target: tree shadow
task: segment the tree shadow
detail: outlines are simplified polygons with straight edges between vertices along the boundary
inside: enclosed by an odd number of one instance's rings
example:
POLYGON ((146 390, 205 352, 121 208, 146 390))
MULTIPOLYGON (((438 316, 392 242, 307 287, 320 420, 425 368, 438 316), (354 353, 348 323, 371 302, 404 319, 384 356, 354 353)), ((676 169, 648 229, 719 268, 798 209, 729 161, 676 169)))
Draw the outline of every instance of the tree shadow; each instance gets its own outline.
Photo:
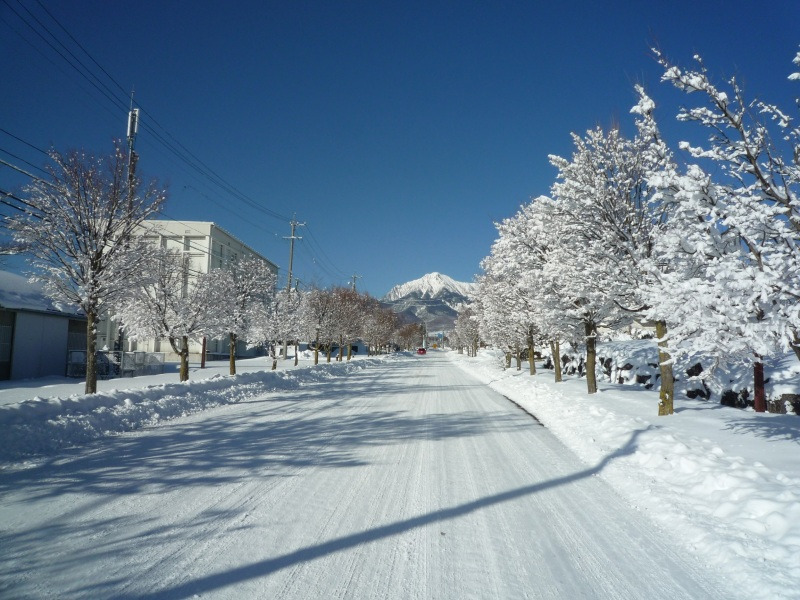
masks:
MULTIPOLYGON (((212 420, 173 422, 167 427, 154 427, 145 435, 120 436, 104 440, 87 453, 86 449, 70 451, 33 468, 0 474, 0 493, 25 488, 26 499, 35 500, 75 493, 83 498, 69 513, 60 513, 30 529, 0 532, 0 548, 5 548, 0 565, 0 579, 9 579, 44 564, 65 572, 112 554, 117 561, 136 560, 145 545, 156 546, 190 538, 200 541, 216 534, 210 523, 240 519, 241 509, 207 509, 178 525, 160 523, 156 516, 134 514, 102 518, 85 518, 109 501, 138 494, 154 494, 182 488, 246 483, 254 478, 281 478, 297 476, 304 468, 347 469, 366 464, 362 448, 418 440, 434 440, 480 435, 488 431, 515 431, 530 427, 530 422, 521 421, 515 413, 464 412, 456 414, 415 414, 409 410, 380 410, 380 396, 408 393, 408 376, 402 368, 396 373, 359 372, 353 376, 305 384, 290 395, 274 394, 251 402, 254 408, 245 415, 224 406, 212 420), (40 551, 62 539, 82 540, 71 547, 83 549, 63 556, 40 551), (365 415, 362 409, 364 402, 373 402, 365 415), (121 531, 123 535, 101 535, 109 531, 121 531)), ((325 542, 206 577, 140 597, 181 598, 265 576, 285 568, 434 523, 441 522, 594 475, 615 458, 634 453, 639 432, 635 432, 625 446, 591 468, 545 482, 539 482, 325 542)), ((129 582, 110 577, 78 592, 90 597, 101 595, 118 597, 122 586, 129 582)))
POLYGON ((593 467, 558 478, 521 487, 491 495, 458 505, 399 521, 296 550, 276 557, 254 562, 248 565, 209 575, 166 589, 146 594, 136 594, 137 599, 169 599, 174 600, 199 595, 242 582, 267 576, 300 563, 307 562, 368 543, 398 535, 413 529, 454 519, 488 507, 538 493, 548 489, 569 484, 600 473, 609 463, 615 459, 635 453, 637 437, 647 429, 634 431, 625 446, 607 456, 593 467))
MULTIPOLYGON (((117 393, 106 401, 73 402, 69 399, 59 410, 56 402, 48 408, 65 412, 65 419, 59 419, 57 415, 34 414, 29 428, 22 410, 22 423, 12 425, 11 431, 7 433, 10 443, 0 447, 0 474, 3 468, 11 470, 30 468, 30 464, 62 454, 75 454, 69 448, 85 448, 107 443, 108 439, 130 431, 146 429, 195 413, 216 409, 225 404, 261 403, 269 400, 291 401, 299 397, 299 390, 332 390, 349 389, 354 393, 364 392, 371 383, 381 382, 381 394, 403 395, 415 393, 415 389, 408 386, 403 372, 409 365, 398 364, 389 375, 362 368, 354 372, 340 368, 313 368, 299 375, 291 372, 271 372, 267 371, 243 373, 237 376, 225 376, 221 379, 211 378, 208 386, 204 380, 199 388, 178 382, 162 384, 156 393, 165 397, 167 401, 162 410, 157 404, 152 412, 159 423, 143 424, 141 414, 126 422, 124 414, 112 422, 112 429, 105 432, 94 426, 94 422, 104 422, 102 411, 115 411, 121 404, 121 395, 117 393), (182 398, 195 396, 194 405, 181 402, 182 398), (217 390, 225 390, 220 395, 217 390)), ((133 395, 141 401, 150 399, 149 393, 134 389, 133 395)), ((432 375, 414 375, 418 379, 432 375)))
POLYGON ((402 371, 388 374, 364 371, 349 377, 307 383, 290 393, 272 393, 245 402, 253 408, 244 414, 233 411, 234 405, 223 407, 211 419, 177 421, 149 428, 148 435, 121 435, 96 441, 87 453, 86 447, 69 449, 26 469, 0 471, 0 494, 24 488, 32 500, 74 493, 116 497, 145 491, 154 493, 176 487, 218 485, 244 480, 251 477, 283 477, 305 467, 350 468, 364 464, 358 449, 369 446, 400 443, 416 439, 439 439, 477 435, 490 423, 500 429, 508 430, 523 426, 510 415, 488 415, 481 413, 436 414, 414 415, 412 405, 406 410, 381 410, 380 397, 420 393, 408 385, 408 378, 402 371), (354 402, 359 406, 370 402, 367 412, 349 405, 354 402))
POLYGON ((751 419, 741 418, 729 418, 725 420, 725 429, 737 434, 751 435, 771 441, 786 441, 800 445, 800 419, 795 415, 772 415, 768 417, 760 416, 751 419))

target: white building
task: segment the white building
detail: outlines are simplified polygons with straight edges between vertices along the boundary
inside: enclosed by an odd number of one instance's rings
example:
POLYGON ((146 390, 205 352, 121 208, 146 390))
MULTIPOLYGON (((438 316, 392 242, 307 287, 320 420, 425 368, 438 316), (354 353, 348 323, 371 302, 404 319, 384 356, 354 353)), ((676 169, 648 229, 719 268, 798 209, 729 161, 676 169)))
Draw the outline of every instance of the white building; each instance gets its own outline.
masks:
MULTIPOLYGON (((154 244, 164 248, 181 250, 188 256, 190 277, 219 268, 238 258, 252 256, 262 259, 267 266, 277 277, 278 267, 273 263, 220 227, 213 222, 193 221, 150 220, 142 222, 141 235, 154 244)), ((125 350, 134 350, 156 352, 165 352, 167 360, 179 360, 167 340, 131 341, 124 340, 123 345, 125 350)), ((111 320, 98 329, 98 348, 107 347, 113 350, 118 344, 118 328, 111 320)), ((228 358, 228 339, 224 340, 207 340, 206 345, 206 354, 209 359, 228 358)), ((196 342, 190 342, 190 361, 199 361, 203 346, 196 342)), ((240 342, 237 348, 237 358, 256 355, 256 349, 247 349, 245 342, 240 342)))

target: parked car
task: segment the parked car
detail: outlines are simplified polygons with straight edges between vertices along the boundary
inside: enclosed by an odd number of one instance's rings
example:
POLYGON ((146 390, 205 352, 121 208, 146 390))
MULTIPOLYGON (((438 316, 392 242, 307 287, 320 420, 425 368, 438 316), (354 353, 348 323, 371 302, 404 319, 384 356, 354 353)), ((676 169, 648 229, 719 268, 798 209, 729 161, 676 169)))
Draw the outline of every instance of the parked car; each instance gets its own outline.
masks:
POLYGON ((421 347, 417 349, 417 354, 422 355, 426 354, 426 349, 421 347))

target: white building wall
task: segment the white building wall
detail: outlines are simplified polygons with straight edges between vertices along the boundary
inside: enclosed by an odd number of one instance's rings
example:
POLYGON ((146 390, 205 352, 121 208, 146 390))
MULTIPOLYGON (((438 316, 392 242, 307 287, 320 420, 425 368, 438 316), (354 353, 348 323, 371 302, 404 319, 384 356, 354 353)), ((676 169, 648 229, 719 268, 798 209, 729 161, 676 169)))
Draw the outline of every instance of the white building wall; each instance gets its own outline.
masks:
MULTIPOLYGON (((245 244, 212 222, 192 221, 182 222, 162 220, 150 220, 142 222, 141 231, 144 238, 164 248, 182 250, 188 254, 190 263, 190 279, 200 273, 206 273, 215 268, 223 268, 231 261, 243 257, 252 255, 262 259, 277 277, 278 267, 273 263, 245 244)), ((138 340, 132 343, 124 343, 126 349, 157 352, 164 352, 168 361, 177 361, 178 357, 167 340, 138 340)), ((228 340, 208 340, 206 350, 208 354, 228 355, 228 340)), ((202 345, 200 341, 190 341, 190 360, 196 362, 200 360, 202 345)), ((247 349, 245 342, 240 342, 237 348, 237 356, 255 356, 256 349, 247 349)), ((104 330, 108 340, 115 339, 116 324, 110 323, 104 330)))

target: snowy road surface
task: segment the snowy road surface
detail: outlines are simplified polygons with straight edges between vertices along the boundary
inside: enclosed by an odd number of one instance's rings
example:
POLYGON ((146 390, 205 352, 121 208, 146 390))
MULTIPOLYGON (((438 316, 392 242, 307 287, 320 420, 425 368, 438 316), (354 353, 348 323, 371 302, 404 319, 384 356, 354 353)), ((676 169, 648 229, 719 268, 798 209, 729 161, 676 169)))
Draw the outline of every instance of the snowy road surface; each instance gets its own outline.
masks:
POLYGON ((273 394, 205 411, 143 431, 103 440, 92 447, 72 450, 35 468, 0 474, 0 598, 403 598, 461 599, 470 598, 730 598, 736 596, 641 514, 628 506, 596 475, 615 455, 587 468, 533 418, 435 353, 412 360, 390 362, 325 382, 310 384, 291 394, 273 394))

